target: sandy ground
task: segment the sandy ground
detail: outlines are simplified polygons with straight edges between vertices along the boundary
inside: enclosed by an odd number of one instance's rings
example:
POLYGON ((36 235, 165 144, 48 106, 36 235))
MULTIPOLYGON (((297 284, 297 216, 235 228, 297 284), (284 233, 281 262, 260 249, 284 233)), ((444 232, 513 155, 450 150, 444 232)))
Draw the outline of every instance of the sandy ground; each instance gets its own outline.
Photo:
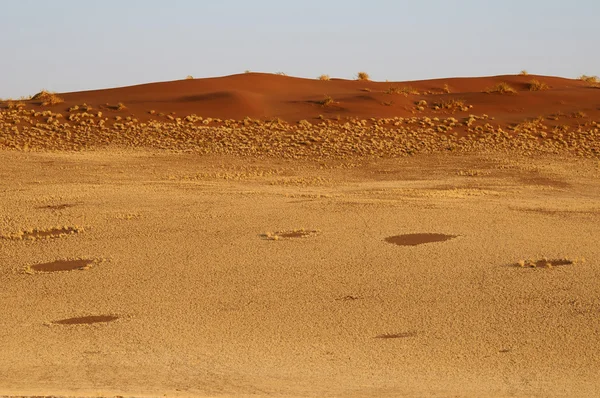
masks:
POLYGON ((598 396, 600 392, 600 165, 597 160, 566 158, 519 159, 488 155, 423 155, 393 160, 309 163, 212 157, 154 152, 48 153, 0 152, 0 377, 0 395, 223 397, 228 396, 325 397, 472 396, 598 396), (447 241, 413 246, 397 246, 385 238, 411 233, 436 233, 457 236, 447 241), (90 260, 85 269, 53 273, 35 271, 36 264, 68 259, 90 260), (521 260, 546 258, 579 260, 571 265, 532 268, 515 265, 521 260), (114 321, 89 324, 60 324, 65 320, 84 316, 115 317, 114 321), (306 237, 285 238, 285 232, 308 230, 306 237))

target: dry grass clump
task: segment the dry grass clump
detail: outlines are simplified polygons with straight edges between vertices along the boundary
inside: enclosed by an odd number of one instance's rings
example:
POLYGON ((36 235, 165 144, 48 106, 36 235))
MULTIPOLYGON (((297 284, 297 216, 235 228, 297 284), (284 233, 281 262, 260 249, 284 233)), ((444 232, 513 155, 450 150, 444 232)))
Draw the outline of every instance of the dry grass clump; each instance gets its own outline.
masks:
POLYGON ((591 76, 583 75, 579 77, 579 80, 583 81, 587 83, 595 85, 596 84, 600 83, 600 78, 599 80, 598 76, 591 76))
POLYGON ((398 87, 392 86, 385 91, 386 94, 398 94, 406 96, 411 95, 419 95, 420 93, 415 89, 413 87, 409 86, 398 87))
POLYGON ((510 94, 516 94, 517 92, 516 90, 507 83, 506 82, 502 82, 486 90, 486 93, 510 94))
POLYGON ((444 84, 442 91, 447 94, 451 93, 451 90, 448 84, 444 84))
POLYGON ((320 101, 318 101, 319 104, 323 106, 328 106, 332 105, 336 103, 332 97, 328 95, 325 95, 324 99, 320 101))
POLYGON ((325 74, 318 76, 318 80, 324 81, 328 81, 330 80, 330 76, 326 74, 325 74))
POLYGON ((186 76, 186 80, 192 80, 195 78, 191 75, 187 75, 189 76, 186 76))
POLYGON ((552 268, 558 266, 572 265, 578 263, 585 263, 585 258, 577 259, 572 260, 567 258, 553 259, 541 258, 543 259, 535 260, 531 259, 527 260, 519 260, 515 265, 522 268, 552 268))
POLYGON ((43 90, 33 96, 31 100, 36 100, 41 101, 42 105, 43 106, 47 106, 56 105, 64 102, 64 100, 60 97, 54 93, 46 91, 47 90, 43 90))
POLYGON ((447 100, 434 104, 434 110, 439 110, 441 109, 453 111, 467 111, 473 107, 465 104, 464 100, 455 99, 447 100))
POLYGON ((113 106, 109 106, 109 108, 110 108, 117 111, 122 111, 127 109, 127 107, 122 103, 118 103, 118 104, 113 106))
POLYGON ((519 74, 519 75, 524 76, 528 76, 529 74, 527 70, 521 70, 519 74))
POLYGON ((538 81, 537 79, 533 79, 528 83, 530 92, 531 91, 540 91, 547 90, 550 88, 546 83, 538 81))
POLYGON ((362 71, 357 74, 357 80, 365 81, 369 81, 370 79, 369 73, 362 71))

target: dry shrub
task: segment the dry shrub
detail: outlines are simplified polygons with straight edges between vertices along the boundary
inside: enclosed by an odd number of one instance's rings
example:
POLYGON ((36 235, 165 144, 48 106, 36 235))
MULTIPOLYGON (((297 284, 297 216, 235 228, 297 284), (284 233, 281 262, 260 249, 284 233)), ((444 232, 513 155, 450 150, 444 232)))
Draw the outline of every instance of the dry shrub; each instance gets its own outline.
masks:
POLYGON ((31 100, 36 100, 41 101, 43 107, 44 106, 49 106, 59 104, 64 102, 64 100, 60 97, 54 93, 46 91, 47 90, 43 90, 33 96, 31 100))
POLYGON ((331 96, 327 95, 325 95, 325 97, 323 100, 319 101, 319 104, 324 106, 328 106, 334 104, 335 104, 335 102, 331 96))
POLYGON ((192 80, 195 78, 191 75, 187 75, 189 76, 186 76, 186 80, 192 80))
POLYGON ((549 88, 549 86, 545 83, 539 81, 535 79, 533 79, 528 83, 529 85, 529 90, 532 91, 539 91, 548 90, 549 88))
POLYGON ((468 111, 471 107, 465 104, 466 103, 462 100, 456 99, 449 99, 451 100, 446 100, 435 104, 436 108, 448 110, 453 111, 468 111))
POLYGON ((600 78, 599 80, 598 76, 591 76, 583 75, 579 77, 579 81, 580 80, 590 84, 597 84, 600 82, 600 78))
POLYGON ((524 76, 528 76, 529 74, 527 70, 521 70, 519 74, 519 75, 524 76))
POLYGON ((319 80, 324 81, 328 81, 330 80, 330 76, 326 74, 323 74, 318 77, 319 80))
POLYGON ((406 96, 411 95, 418 95, 420 94, 417 90, 410 86, 397 87, 393 86, 384 92, 387 94, 398 94, 406 96))
POLYGON ((357 80, 365 81, 369 81, 370 79, 369 73, 362 71, 357 74, 357 80))
POLYGON ((489 93, 510 94, 516 94, 517 92, 515 89, 505 82, 502 82, 497 84, 497 85, 487 89, 486 92, 489 93))

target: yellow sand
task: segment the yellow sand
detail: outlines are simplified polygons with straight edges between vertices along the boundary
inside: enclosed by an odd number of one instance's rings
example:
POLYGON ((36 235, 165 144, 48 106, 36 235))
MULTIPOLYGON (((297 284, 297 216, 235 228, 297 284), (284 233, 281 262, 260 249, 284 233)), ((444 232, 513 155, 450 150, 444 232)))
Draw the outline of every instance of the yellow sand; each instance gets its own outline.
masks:
POLYGON ((600 166, 598 161, 569 158, 516 159, 497 155, 426 155, 393 160, 307 163, 148 152, 111 151, 83 153, 46 153, 0 152, 0 235, 7 237, 29 230, 73 227, 82 232, 46 239, 0 239, 0 395, 223 397, 227 396, 328 397, 466 396, 594 396, 600 392, 600 166), (458 236, 448 241, 405 247, 386 243, 385 237, 414 233, 438 233, 458 236), (50 273, 33 273, 28 266, 64 259, 91 259, 94 265, 84 270, 50 273), (579 260, 572 265, 521 269, 517 262, 545 258, 579 260), (116 315, 117 321, 80 325, 54 324, 73 317, 116 315), (311 231, 305 237, 268 239, 283 231, 311 231))

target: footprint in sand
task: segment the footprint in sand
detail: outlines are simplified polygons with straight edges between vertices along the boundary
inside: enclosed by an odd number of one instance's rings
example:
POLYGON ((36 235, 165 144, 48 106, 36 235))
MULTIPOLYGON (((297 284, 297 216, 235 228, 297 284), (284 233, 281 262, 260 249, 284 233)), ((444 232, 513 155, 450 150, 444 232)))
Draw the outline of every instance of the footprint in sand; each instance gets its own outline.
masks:
POLYGON ((84 259, 76 259, 74 260, 57 260, 50 262, 40 263, 26 267, 26 272, 30 273, 35 272, 40 273, 44 273, 61 272, 77 270, 85 270, 90 268, 94 262, 94 260, 84 259))
POLYGON ((112 322, 120 318, 118 316, 110 315, 94 315, 96 316, 91 316, 77 317, 60 320, 52 322, 52 324, 61 325, 85 325, 101 323, 107 323, 112 322))
POLYGON ((385 241, 389 243, 401 246, 415 246, 423 244, 439 242, 447 241, 453 239, 457 237, 456 235, 450 235, 434 233, 419 233, 415 234, 409 234, 393 236, 385 238, 385 241))

